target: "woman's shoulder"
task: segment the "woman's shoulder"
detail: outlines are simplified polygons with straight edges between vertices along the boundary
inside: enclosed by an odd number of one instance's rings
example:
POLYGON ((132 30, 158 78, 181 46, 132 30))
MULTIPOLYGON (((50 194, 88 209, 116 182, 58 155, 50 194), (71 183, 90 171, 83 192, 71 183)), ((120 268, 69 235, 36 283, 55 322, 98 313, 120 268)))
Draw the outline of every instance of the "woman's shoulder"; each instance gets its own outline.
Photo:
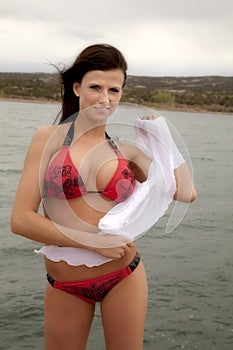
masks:
POLYGON ((46 143, 50 140, 53 144, 53 142, 61 142, 66 135, 68 129, 68 125, 61 124, 63 125, 51 125, 53 126, 48 125, 39 127, 35 132, 33 138, 35 141, 40 143, 41 144, 46 143))
POLYGON ((55 131, 56 129, 56 127, 52 126, 41 126, 43 127, 39 127, 34 133, 31 140, 27 153, 27 155, 33 155, 33 157, 39 156, 42 154, 45 147, 48 142, 55 131))
POLYGON ((54 126, 46 125, 45 126, 41 126, 35 131, 34 136, 35 137, 37 137, 41 139, 41 138, 44 139, 49 138, 58 128, 58 126, 54 126))

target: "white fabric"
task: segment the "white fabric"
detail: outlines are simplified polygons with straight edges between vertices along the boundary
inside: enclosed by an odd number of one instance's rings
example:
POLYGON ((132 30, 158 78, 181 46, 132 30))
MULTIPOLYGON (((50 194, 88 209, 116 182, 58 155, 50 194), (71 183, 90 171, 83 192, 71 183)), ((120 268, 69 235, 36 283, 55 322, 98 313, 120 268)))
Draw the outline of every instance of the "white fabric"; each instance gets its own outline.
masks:
POLYGON ((159 117, 153 121, 136 119, 136 132, 138 144, 142 147, 148 149, 152 155, 152 162, 149 171, 147 181, 141 184, 138 184, 132 196, 126 201, 112 208, 99 222, 100 234, 109 233, 121 234, 131 239, 136 239, 142 234, 154 225, 167 209, 173 198, 176 187, 174 175, 174 169, 182 164, 184 160, 174 143, 164 117, 159 117))
MULTIPOLYGON (((99 234, 121 234, 133 240, 137 239, 141 235, 146 231, 152 227, 165 212, 172 201, 176 187, 174 175, 174 169, 178 167, 185 162, 184 159, 177 148, 172 138, 166 122, 163 117, 159 117, 154 120, 146 120, 138 119, 135 121, 136 139, 140 149, 146 149, 151 154, 152 160, 149 170, 148 177, 146 181, 142 183, 137 182, 136 187, 134 192, 128 200, 113 207, 99 222, 98 226, 100 230, 99 234)), ((97 266, 102 264, 111 260, 104 257, 92 251, 77 248, 50 246, 44 246, 36 253, 42 253, 49 259, 57 262, 63 260, 72 265, 79 266, 77 265, 97 266)))
POLYGON ((39 250, 34 250, 36 253, 40 253, 44 255, 49 259, 55 262, 64 261, 73 266, 84 265, 88 266, 89 267, 98 266, 103 264, 112 260, 113 259, 108 259, 101 255, 92 251, 84 249, 79 248, 65 247, 59 247, 54 245, 50 245, 48 246, 44 246, 39 250))

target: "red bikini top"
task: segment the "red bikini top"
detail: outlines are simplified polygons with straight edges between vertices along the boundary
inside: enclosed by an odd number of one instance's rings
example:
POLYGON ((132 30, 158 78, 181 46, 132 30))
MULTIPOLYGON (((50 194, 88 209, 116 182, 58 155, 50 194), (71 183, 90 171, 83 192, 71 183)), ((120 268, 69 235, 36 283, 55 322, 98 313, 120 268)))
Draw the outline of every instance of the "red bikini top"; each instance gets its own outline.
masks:
POLYGON ((73 139, 74 129, 74 122, 73 122, 67 134, 62 147, 49 165, 46 172, 45 179, 45 196, 50 197, 54 197, 60 199, 70 199, 86 195, 90 193, 99 193, 104 195, 114 201, 118 202, 122 202, 129 198, 135 187, 135 179, 134 174, 130 168, 128 163, 121 153, 112 139, 106 134, 107 139, 117 156, 118 160, 118 166, 113 176, 103 190, 95 191, 87 190, 85 185, 81 177, 70 156, 69 148, 73 139))

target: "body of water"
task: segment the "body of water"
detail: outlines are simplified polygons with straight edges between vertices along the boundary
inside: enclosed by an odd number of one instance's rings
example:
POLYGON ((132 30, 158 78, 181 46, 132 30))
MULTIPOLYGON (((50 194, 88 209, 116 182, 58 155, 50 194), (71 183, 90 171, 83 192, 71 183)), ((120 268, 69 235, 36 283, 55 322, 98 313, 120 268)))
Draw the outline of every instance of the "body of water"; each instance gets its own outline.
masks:
MULTIPOLYGON (((191 205, 184 219, 177 229, 170 234, 165 234, 165 227, 169 216, 169 212, 145 235, 137 242, 147 271, 149 287, 149 301, 145 331, 144 350, 155 350, 195 349, 204 350, 233 350, 233 218, 232 214, 233 204, 233 116, 177 112, 163 112, 163 114, 178 130, 188 148, 192 161, 194 172, 194 179, 198 194, 197 200, 191 205)), ((25 153, 33 134, 38 127, 52 123, 59 109, 59 105, 0 101, 1 146, 0 189, 0 231, 1 235, 0 256, 0 289, 0 350, 43 350, 43 296, 46 283, 44 266, 42 257, 35 254, 33 250, 41 245, 11 234, 9 224, 11 209, 17 185, 22 170, 25 153)), ((100 315, 98 307, 93 325, 88 345, 88 350, 104 350, 104 342, 100 315)))

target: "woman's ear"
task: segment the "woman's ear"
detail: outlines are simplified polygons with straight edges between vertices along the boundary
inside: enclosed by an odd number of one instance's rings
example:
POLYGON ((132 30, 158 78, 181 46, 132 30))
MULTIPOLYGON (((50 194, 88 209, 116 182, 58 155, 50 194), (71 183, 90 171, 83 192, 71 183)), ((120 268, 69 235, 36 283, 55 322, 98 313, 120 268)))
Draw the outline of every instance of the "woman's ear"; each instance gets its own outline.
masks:
POLYGON ((73 91, 76 96, 79 97, 79 93, 80 85, 78 82, 74 82, 76 83, 73 83, 73 91))

